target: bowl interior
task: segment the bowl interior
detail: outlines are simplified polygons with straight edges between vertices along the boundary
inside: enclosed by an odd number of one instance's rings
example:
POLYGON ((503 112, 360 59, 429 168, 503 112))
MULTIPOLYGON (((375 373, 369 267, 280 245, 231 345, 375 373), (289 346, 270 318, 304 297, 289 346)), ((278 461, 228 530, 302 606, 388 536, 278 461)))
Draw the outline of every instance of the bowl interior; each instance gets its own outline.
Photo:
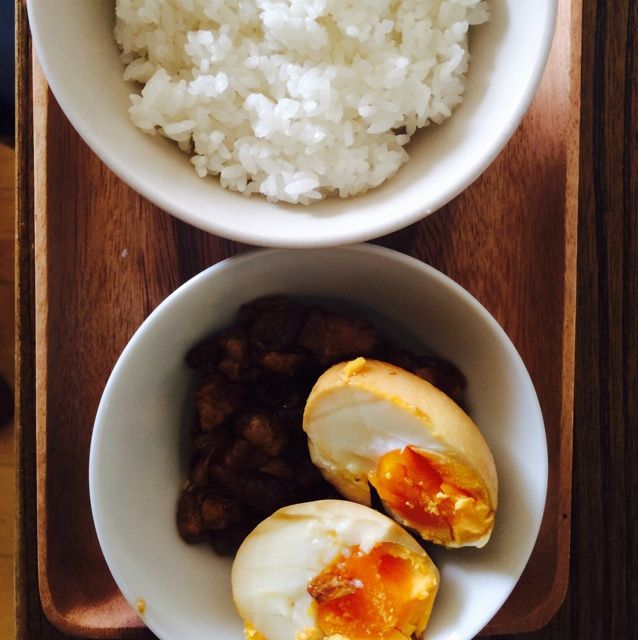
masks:
POLYGON ((177 534, 175 523, 176 501, 186 474, 188 455, 184 443, 187 426, 190 374, 184 364, 184 356, 193 344, 230 323, 239 304, 272 293, 344 301, 364 311, 396 340, 420 343, 459 366, 467 378, 467 404, 470 413, 483 432, 494 454, 500 481, 500 501, 493 538, 483 550, 431 551, 442 573, 441 587, 427 635, 428 639, 472 638, 493 616, 510 593, 528 560, 541 522, 547 481, 547 453, 543 422, 534 389, 521 359, 497 323, 469 294, 437 271, 401 254, 369 245, 320 251, 260 251, 227 260, 198 275, 162 303, 136 333, 119 360, 106 387, 96 418, 90 457, 90 493, 96 529, 107 563, 125 597, 132 604, 141 597, 146 602, 145 623, 161 638, 207 639, 212 636, 241 640, 243 628, 232 603, 230 588, 230 561, 217 557, 209 547, 185 545, 177 534))
POLYGON ((311 247, 345 244, 373 238, 406 226, 445 204, 473 181, 484 170, 508 140, 529 105, 541 75, 552 38, 557 1, 522 3, 517 0, 490 0, 492 20, 470 31, 471 60, 464 101, 449 121, 423 130, 409 145, 410 159, 388 183, 361 196, 344 200, 333 197, 306 208, 270 203, 259 197, 247 198, 221 188, 216 178, 198 179, 188 159, 173 143, 159 136, 147 136, 134 127, 128 118, 129 95, 136 87, 121 80, 123 69, 113 37, 114 12, 112 0, 58 0, 51 2, 28 0, 29 17, 39 58, 55 95, 70 121, 102 160, 126 182, 157 205, 193 225, 222 236, 254 244, 272 246, 311 247))

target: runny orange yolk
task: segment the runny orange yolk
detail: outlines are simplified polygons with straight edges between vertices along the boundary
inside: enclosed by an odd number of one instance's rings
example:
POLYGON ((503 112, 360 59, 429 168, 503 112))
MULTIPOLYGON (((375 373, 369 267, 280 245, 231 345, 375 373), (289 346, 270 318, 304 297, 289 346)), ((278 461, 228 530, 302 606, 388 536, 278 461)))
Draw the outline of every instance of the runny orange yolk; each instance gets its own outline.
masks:
POLYGON ((394 450, 382 456, 375 471, 370 474, 370 481, 377 491, 381 500, 387 508, 407 526, 417 530, 425 539, 444 544, 462 544, 480 539, 491 529, 494 514, 488 505, 484 489, 474 473, 456 463, 434 456, 430 457, 409 447, 399 450, 394 450))
POLYGON ((325 636, 339 634, 351 640, 402 640, 411 636, 414 632, 421 633, 427 624, 438 585, 438 576, 422 557, 396 543, 383 542, 374 546, 368 553, 364 553, 358 545, 349 548, 319 574, 309 582, 308 591, 317 604, 318 627, 325 636))

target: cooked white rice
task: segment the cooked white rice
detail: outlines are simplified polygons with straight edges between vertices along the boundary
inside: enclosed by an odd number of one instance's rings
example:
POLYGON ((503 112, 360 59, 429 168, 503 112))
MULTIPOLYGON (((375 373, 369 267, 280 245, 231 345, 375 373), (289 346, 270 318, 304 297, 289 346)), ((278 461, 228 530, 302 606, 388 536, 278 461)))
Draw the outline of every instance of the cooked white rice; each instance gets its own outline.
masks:
POLYGON ((116 0, 116 36, 126 66, 123 79, 143 83, 141 95, 131 94, 130 114, 134 124, 150 135, 158 132, 178 143, 190 155, 197 175, 219 174, 222 186, 250 195, 259 192, 270 200, 307 204, 331 194, 347 197, 375 187, 394 174, 409 156, 403 147, 418 128, 443 121, 462 100, 468 62, 467 29, 488 19, 486 1, 472 0, 116 0))

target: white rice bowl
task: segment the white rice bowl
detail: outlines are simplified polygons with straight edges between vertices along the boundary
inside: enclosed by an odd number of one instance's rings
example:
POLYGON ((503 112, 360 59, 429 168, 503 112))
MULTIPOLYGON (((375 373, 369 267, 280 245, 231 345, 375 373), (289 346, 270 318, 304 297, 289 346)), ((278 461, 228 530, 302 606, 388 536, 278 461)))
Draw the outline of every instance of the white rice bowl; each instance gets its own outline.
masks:
MULTIPOLYGON (((408 226, 444 206, 483 173, 511 137, 529 105, 540 80, 552 40, 556 18, 557 0, 524 3, 519 0, 489 0, 490 21, 470 29, 469 40, 471 59, 462 103, 455 108, 453 116, 440 125, 428 127, 412 138, 407 148, 411 157, 392 178, 365 193, 346 198, 328 197, 305 206, 269 201, 264 197, 243 198, 235 191, 222 188, 219 177, 200 178, 176 143, 162 135, 147 135, 134 125, 129 114, 131 93, 140 93, 140 84, 134 81, 123 81, 122 52, 115 40, 115 0, 57 0, 50 2, 27 0, 30 27, 36 54, 56 100, 75 129, 109 169, 150 202, 180 220, 212 234, 252 245, 304 248, 314 248, 348 244, 372 239, 408 226)), ((138 205, 118 186, 117 214, 138 205)), ((547 109, 539 108, 534 117, 552 117, 547 109)), ((474 210, 467 209, 462 216, 473 216, 474 210)), ((492 180, 481 188, 495 188, 492 180)), ((542 104, 550 97, 545 89, 542 104)), ((508 180, 507 174, 496 180, 508 180)))
POLYGON ((486 3, 480 0, 370 0, 360 3, 344 0, 117 0, 115 36, 126 64, 124 79, 142 83, 141 94, 131 94, 130 115, 135 125, 148 134, 159 133, 175 141, 189 155, 198 176, 219 175, 221 186, 247 194, 262 193, 269 201, 307 204, 333 194, 346 198, 377 186, 394 174, 409 157, 404 147, 418 128, 447 119, 462 100, 468 63, 468 29, 489 19, 486 3))

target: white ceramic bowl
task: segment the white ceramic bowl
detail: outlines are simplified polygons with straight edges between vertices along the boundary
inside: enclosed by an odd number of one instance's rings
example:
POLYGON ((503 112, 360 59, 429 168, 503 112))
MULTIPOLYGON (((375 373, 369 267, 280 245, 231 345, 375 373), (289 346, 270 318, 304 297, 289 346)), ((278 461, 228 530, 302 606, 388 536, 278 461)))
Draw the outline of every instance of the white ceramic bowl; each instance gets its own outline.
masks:
POLYGON ((471 57, 465 101, 450 120, 440 127, 432 126, 413 139, 408 148, 411 158, 392 179, 382 186, 354 199, 331 198, 307 208, 271 203, 260 197, 247 198, 221 188, 216 178, 198 179, 188 159, 173 143, 159 136, 147 136, 133 126, 128 117, 129 95, 135 87, 122 82, 123 68, 113 36, 114 0, 28 0, 29 17, 38 56, 54 94, 74 127, 104 162, 128 184, 164 210, 197 227, 228 238, 262 246, 305 247, 335 246, 371 239, 407 226, 446 204, 472 182, 488 166, 509 139, 529 105, 544 67, 554 32, 556 1, 489 0, 492 13, 491 22, 472 29, 470 45, 471 57))
POLYGON ((366 310, 381 329, 396 339, 417 341, 458 365, 468 380, 466 399, 471 415, 482 430, 494 454, 500 481, 499 508, 493 535, 486 548, 431 553, 441 572, 441 587, 427 634, 429 640, 471 639, 496 613, 515 585, 532 551, 543 513, 547 481, 547 453, 544 426, 535 391, 519 355, 499 325, 476 300, 446 276, 416 260, 377 246, 362 245, 345 248, 309 251, 279 250, 258 251, 226 260, 199 274, 166 299, 146 320, 128 344, 112 372, 98 409, 91 447, 89 476, 91 503, 98 537, 109 568, 123 593, 132 606, 139 597, 146 601, 145 623, 163 640, 243 639, 242 626, 230 596, 230 560, 218 558, 207 545, 189 546, 180 539, 175 526, 176 501, 187 473, 188 453, 185 443, 190 423, 186 397, 191 375, 184 363, 185 354, 198 341, 230 324, 239 305, 272 293, 347 301, 366 310))

